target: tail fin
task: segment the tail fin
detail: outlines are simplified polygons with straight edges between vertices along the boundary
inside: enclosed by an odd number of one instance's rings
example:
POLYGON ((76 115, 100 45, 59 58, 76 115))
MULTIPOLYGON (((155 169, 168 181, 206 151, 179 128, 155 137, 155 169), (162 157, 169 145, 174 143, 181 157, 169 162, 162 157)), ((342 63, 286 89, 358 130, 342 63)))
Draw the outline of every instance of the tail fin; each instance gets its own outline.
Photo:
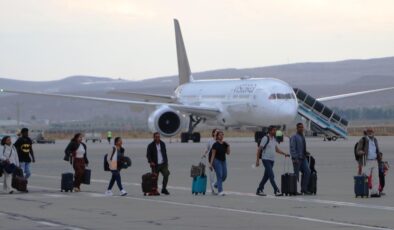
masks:
POLYGON ((193 79, 190 68, 189 63, 186 52, 185 46, 183 40, 179 23, 177 19, 174 19, 175 32, 176 40, 177 57, 178 63, 179 84, 180 85, 193 81, 193 79))

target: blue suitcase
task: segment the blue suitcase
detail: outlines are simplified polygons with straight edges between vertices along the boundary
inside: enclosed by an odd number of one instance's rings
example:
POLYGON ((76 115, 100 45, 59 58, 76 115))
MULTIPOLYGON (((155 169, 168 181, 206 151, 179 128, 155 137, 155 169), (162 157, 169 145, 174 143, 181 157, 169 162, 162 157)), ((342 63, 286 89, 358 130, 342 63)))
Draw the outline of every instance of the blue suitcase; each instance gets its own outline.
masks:
POLYGON ((207 176, 205 175, 201 175, 203 176, 198 176, 193 178, 192 187, 192 194, 198 195, 199 193, 203 193, 201 194, 205 195, 207 182, 207 176))
POLYGON ((360 196, 360 197, 365 198, 363 197, 368 198, 369 194, 368 178, 369 177, 364 174, 362 175, 354 176, 354 190, 356 198, 360 196))

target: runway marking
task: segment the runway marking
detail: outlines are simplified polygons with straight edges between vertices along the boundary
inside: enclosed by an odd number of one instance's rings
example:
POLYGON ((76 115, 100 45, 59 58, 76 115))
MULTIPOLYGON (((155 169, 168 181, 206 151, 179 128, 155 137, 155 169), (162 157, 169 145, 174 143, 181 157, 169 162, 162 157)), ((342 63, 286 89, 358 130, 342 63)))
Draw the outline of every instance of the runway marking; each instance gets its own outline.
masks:
MULTIPOLYGON (((173 201, 159 200, 146 198, 142 198, 127 196, 111 196, 107 198, 131 199, 130 200, 144 201, 156 203, 166 204, 187 207, 191 207, 209 209, 231 212, 236 213, 246 214, 250 214, 264 216, 270 216, 277 217, 294 219, 304 221, 335 225, 339 226, 350 227, 354 227, 366 229, 387 230, 394 230, 393 228, 373 226, 351 223, 343 222, 339 221, 327 220, 315 218, 300 216, 270 212, 258 211, 253 211, 241 209, 228 208, 212 206, 187 203, 177 202, 173 201)), ((100 193, 89 192, 89 193, 79 193, 80 194, 88 195, 92 197, 101 197, 104 195, 100 193)), ((58 224, 44 221, 35 221, 38 223, 42 223, 52 227, 57 227, 54 226, 58 224)), ((68 227, 61 225, 57 226, 67 227, 64 229, 71 230, 82 230, 84 229, 73 227, 68 227)), ((52 190, 57 190, 53 188, 38 186, 33 187, 39 187, 43 189, 52 190)), ((77 197, 75 193, 71 193, 65 197, 77 197)), ((0 214, 9 214, 0 212, 0 214)))
POLYGON ((372 226, 342 222, 338 221, 328 220, 313 218, 299 216, 284 214, 270 212, 256 211, 252 211, 240 209, 217 207, 206 205, 202 205, 186 203, 159 200, 155 200, 143 198, 129 197, 124 197, 127 199, 146 201, 157 203, 169 204, 173 205, 189 207, 196 207, 201 208, 218 210, 239 213, 246 214, 250 214, 264 216, 270 216, 287 218, 300 220, 305 221, 321 223, 341 226, 350 227, 354 227, 367 229, 388 230, 393 230, 392 228, 372 226))
MULTIPOLYGON (((328 200, 316 199, 312 198, 292 197, 278 197, 270 195, 267 195, 265 198, 281 200, 297 201, 300 202, 309 203, 324 204, 341 206, 348 207, 364 208, 371 209, 389 211, 394 211, 394 207, 390 206, 373 205, 367 204, 340 201, 328 200)), ((255 193, 248 193, 232 191, 226 191, 227 195, 232 195, 252 197, 256 197, 255 193)), ((169 189, 172 189, 184 191, 191 191, 191 188, 186 187, 174 186, 168 186, 169 189)), ((44 178, 57 179, 62 179, 57 176, 52 176, 32 174, 35 176, 44 178)), ((108 180, 96 179, 91 179, 91 182, 100 183, 108 183, 108 180)), ((123 182, 124 185, 129 185, 141 187, 141 183, 135 183, 123 182)))

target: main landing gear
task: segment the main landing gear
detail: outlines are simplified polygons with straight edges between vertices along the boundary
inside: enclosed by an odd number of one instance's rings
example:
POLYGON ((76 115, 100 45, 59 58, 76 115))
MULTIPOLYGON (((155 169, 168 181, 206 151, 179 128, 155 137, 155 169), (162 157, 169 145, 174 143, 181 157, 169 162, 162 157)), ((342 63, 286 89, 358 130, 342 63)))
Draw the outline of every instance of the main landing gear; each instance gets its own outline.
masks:
POLYGON ((199 117, 197 117, 190 115, 189 118, 189 125, 188 132, 182 132, 181 135, 181 143, 186 143, 190 140, 191 140, 195 143, 196 143, 200 142, 201 136, 202 135, 198 132, 193 132, 194 129, 203 119, 199 117))

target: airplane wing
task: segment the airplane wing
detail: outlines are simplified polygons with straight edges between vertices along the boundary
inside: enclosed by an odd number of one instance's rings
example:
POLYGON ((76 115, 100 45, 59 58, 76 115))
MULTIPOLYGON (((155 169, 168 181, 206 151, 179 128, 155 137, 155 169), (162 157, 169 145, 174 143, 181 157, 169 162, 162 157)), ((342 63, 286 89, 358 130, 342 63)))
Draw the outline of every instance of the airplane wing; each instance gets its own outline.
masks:
POLYGON ((377 89, 372 90, 362 91, 350 93, 337 95, 325 97, 315 99, 321 102, 334 100, 341 99, 349 97, 358 96, 360 95, 373 93, 385 91, 394 89, 394 87, 389 87, 385 88, 377 89))
POLYGON ((150 100, 158 102, 172 103, 175 102, 176 98, 173 96, 168 95, 152 94, 148 94, 136 92, 118 91, 110 91, 109 94, 124 96, 128 96, 137 98, 150 101, 150 100))
POLYGON ((217 115, 221 112, 219 109, 213 107, 199 106, 188 105, 176 104, 167 103, 153 102, 147 102, 137 101, 118 99, 105 98, 86 96, 59 94, 42 93, 36 92, 19 91, 11 90, 0 89, 0 93, 12 93, 29 95, 38 96, 44 96, 53 97, 66 98, 84 100, 104 102, 124 104, 131 105, 156 106, 167 106, 173 109, 181 112, 188 113, 204 117, 213 117, 217 115))

